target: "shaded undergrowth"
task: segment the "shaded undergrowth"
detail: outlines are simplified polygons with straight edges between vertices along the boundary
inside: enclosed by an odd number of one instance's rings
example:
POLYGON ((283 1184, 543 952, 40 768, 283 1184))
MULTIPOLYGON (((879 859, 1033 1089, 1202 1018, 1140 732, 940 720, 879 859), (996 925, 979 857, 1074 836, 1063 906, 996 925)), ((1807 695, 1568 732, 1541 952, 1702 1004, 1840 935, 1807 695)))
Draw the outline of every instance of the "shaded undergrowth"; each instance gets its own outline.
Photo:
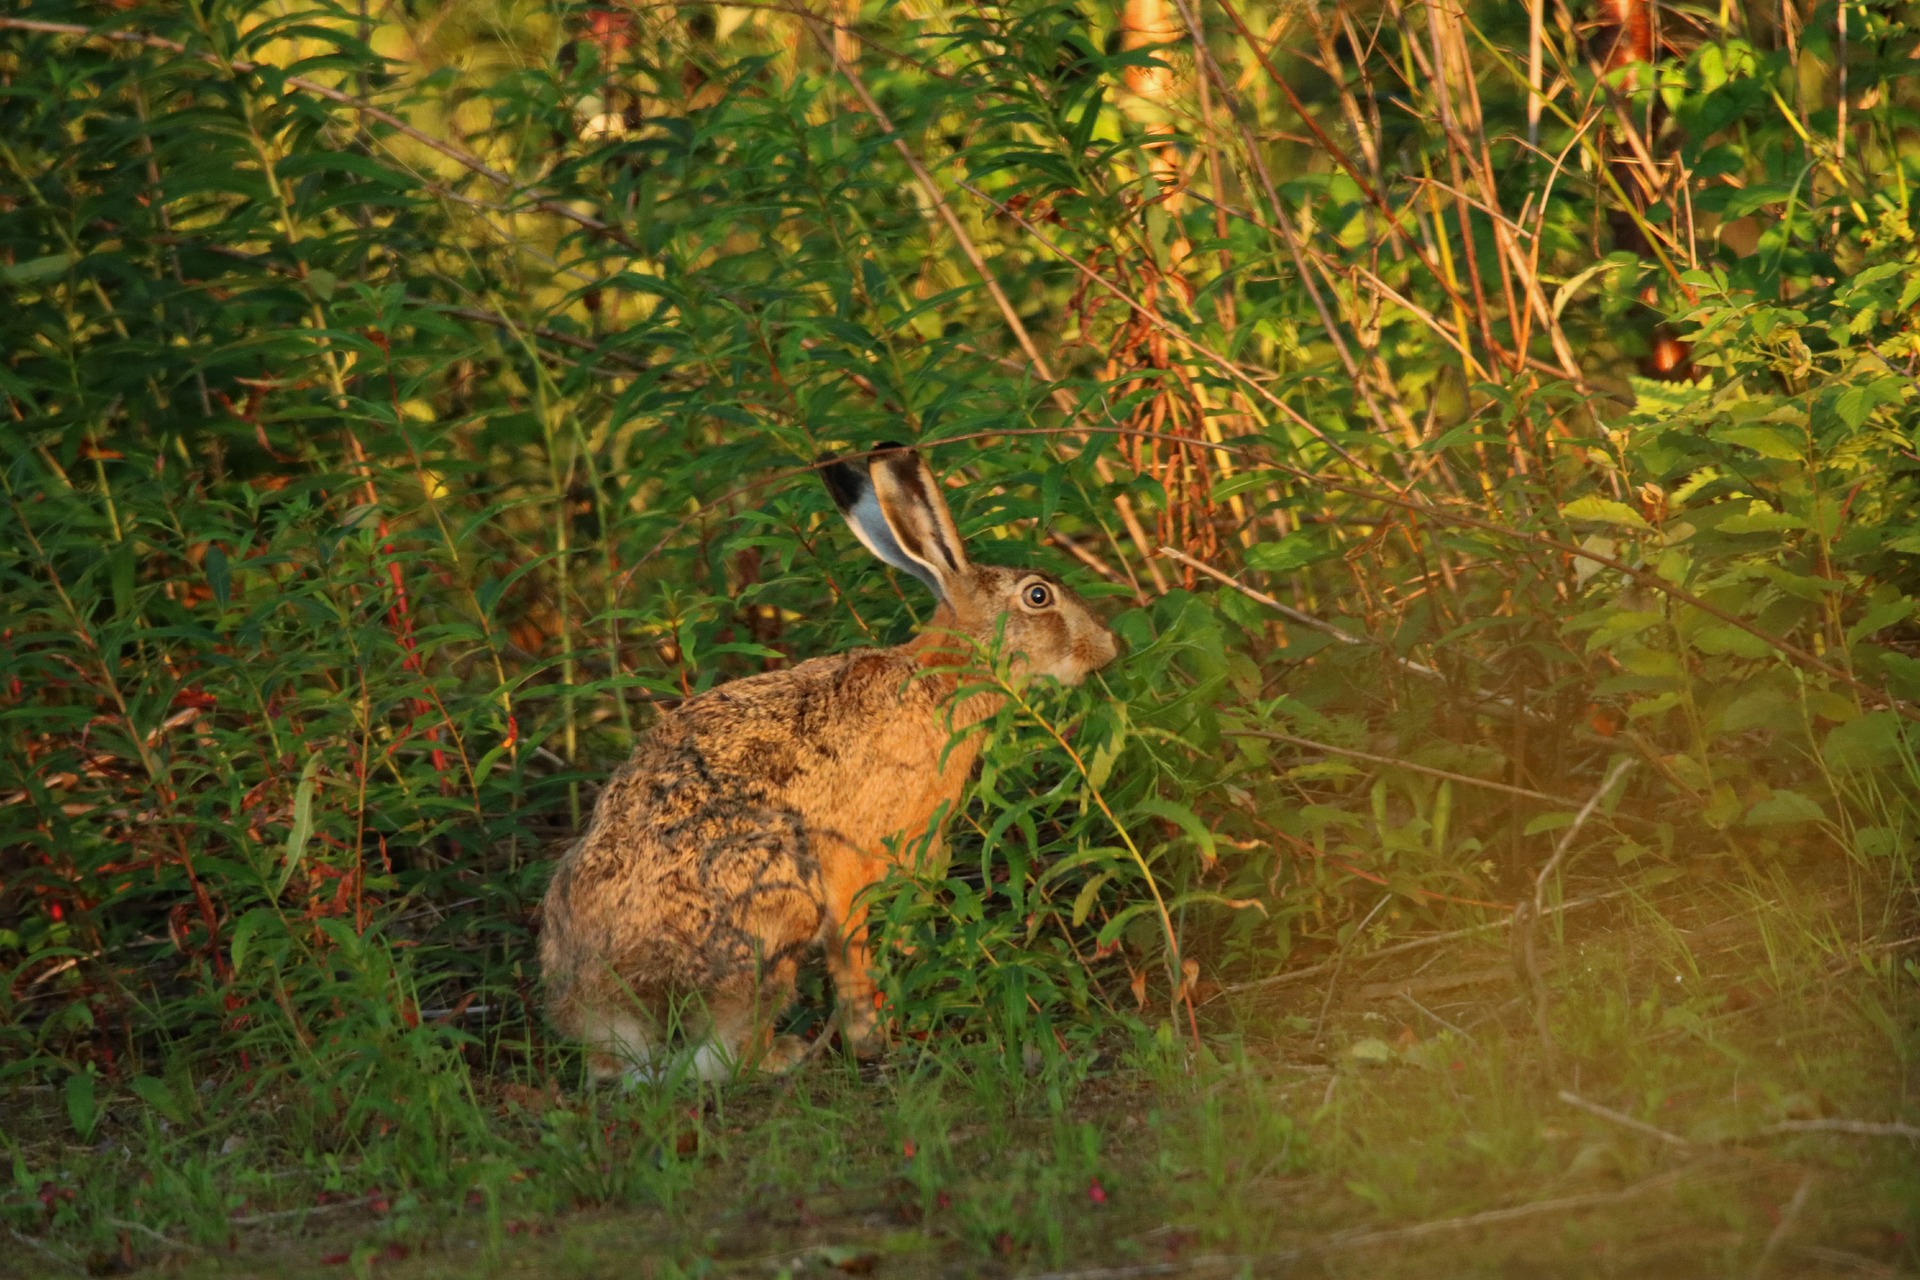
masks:
POLYGON ((1843 882, 1727 875, 1734 888, 1592 902, 1555 917, 1565 934, 1553 950, 1551 1028, 1564 1053, 1559 1074, 1547 1071, 1504 929, 1394 951, 1360 941, 1337 972, 1222 994, 1205 1006, 1207 1034, 1198 1052, 1166 1030, 1112 1028, 1068 1048, 1036 1036, 1012 1057, 993 1039, 934 1037, 865 1066, 830 1055, 781 1080, 601 1093, 469 1077, 454 1060, 388 1064, 365 1082, 388 1118, 378 1139, 342 1142, 332 1123, 352 1099, 313 1080, 173 1079, 159 1089, 99 1095, 88 1143, 64 1133, 72 1101, 43 1092, 19 1110, 15 1171, 40 1170, 34 1265, 97 1272, 158 1263, 193 1274, 330 1274, 347 1265, 393 1275, 763 1274, 977 1274, 979 1269, 1193 1272, 1431 1274, 1438 1249, 1450 1274, 1504 1274, 1514 1264, 1595 1274, 1896 1272, 1915 1265, 1915 1125, 1898 1123, 1920 1040, 1913 936, 1863 939, 1843 882))

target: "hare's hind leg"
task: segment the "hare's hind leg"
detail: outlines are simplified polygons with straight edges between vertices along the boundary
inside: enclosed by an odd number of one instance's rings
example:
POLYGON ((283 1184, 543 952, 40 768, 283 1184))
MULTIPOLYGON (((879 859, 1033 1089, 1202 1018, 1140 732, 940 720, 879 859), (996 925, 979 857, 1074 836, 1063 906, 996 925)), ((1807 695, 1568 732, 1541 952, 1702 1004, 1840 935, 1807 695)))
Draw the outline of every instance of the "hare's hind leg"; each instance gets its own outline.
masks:
POLYGON ((792 998, 798 966, 793 959, 783 959, 746 978, 730 982, 707 994, 704 1025, 693 1029, 692 1071, 700 1080, 721 1081, 742 1070, 783 1071, 798 1061, 805 1045, 793 1036, 772 1036, 774 1021, 792 998))
POLYGON ((645 1014, 631 1009, 615 1011, 594 1011, 583 1016, 582 1038, 588 1047, 587 1059, 589 1070, 595 1079, 652 1080, 668 1068, 671 1056, 664 1045, 664 1038, 645 1014))
POLYGON ((844 1041, 859 1057, 871 1057, 885 1048, 886 1030, 882 1020, 877 988, 871 972, 865 891, 884 877, 887 867, 882 860, 847 854, 822 868, 827 910, 822 934, 827 964, 835 988, 836 1014, 844 1041))

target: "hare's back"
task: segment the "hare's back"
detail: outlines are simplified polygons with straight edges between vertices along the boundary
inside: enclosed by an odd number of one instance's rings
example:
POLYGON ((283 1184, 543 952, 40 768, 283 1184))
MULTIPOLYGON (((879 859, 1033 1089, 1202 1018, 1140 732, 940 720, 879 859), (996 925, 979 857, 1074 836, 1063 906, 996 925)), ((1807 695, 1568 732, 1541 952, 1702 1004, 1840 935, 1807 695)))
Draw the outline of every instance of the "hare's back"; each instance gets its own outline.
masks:
POLYGON ((603 790, 588 829, 556 875, 554 894, 565 900, 565 913, 588 950, 601 953, 637 987, 698 989, 808 943, 820 926, 819 870, 804 819, 764 778, 742 767, 737 752, 716 746, 699 717, 683 709, 662 719, 603 790))

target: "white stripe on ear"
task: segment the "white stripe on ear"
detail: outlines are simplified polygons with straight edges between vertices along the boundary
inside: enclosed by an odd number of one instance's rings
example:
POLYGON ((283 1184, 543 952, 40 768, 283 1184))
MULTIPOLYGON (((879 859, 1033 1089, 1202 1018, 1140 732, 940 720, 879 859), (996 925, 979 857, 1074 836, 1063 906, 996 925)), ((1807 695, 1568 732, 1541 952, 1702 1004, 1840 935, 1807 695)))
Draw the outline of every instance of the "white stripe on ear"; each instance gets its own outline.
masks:
POLYGON ((910 448, 894 447, 873 454, 868 468, 869 478, 883 517, 901 551, 933 575, 941 598, 950 601, 963 590, 970 565, 940 484, 925 462, 910 448))
POLYGON ((930 568, 906 553, 886 520, 873 484, 867 459, 850 461, 837 459, 822 469, 822 474, 834 502, 854 534, 870 552, 883 562, 921 580, 944 601, 946 597, 938 578, 930 568))

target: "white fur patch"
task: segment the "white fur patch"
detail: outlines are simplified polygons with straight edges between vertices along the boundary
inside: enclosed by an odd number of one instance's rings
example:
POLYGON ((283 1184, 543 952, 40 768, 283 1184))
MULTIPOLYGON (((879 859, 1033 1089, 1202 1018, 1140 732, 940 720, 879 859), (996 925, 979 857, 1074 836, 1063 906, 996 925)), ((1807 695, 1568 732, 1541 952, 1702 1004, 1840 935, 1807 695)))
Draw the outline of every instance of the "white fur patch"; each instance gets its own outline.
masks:
POLYGON ((693 1053, 691 1063, 694 1074, 703 1082, 721 1082, 733 1077, 736 1063, 734 1055, 723 1046, 709 1040, 701 1044, 693 1053))

